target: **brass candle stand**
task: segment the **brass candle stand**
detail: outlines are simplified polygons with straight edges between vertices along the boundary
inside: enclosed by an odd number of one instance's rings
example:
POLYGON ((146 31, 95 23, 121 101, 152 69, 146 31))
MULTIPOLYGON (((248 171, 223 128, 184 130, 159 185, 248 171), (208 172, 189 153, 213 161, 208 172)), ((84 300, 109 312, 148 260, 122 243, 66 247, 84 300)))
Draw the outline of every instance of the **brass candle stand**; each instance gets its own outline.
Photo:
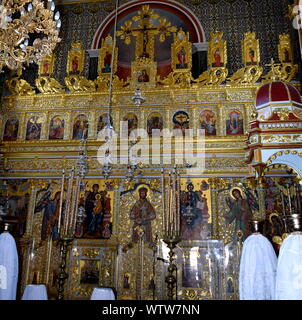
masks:
POLYGON ((80 189, 80 175, 75 179, 74 173, 74 169, 73 167, 68 183, 64 209, 64 215, 63 212, 63 203, 65 180, 65 172, 63 171, 61 190, 60 207, 60 214, 59 218, 58 229, 60 248, 60 262, 58 280, 58 289, 57 300, 64 300, 64 288, 65 282, 68 278, 68 274, 66 271, 67 259, 68 247, 72 242, 74 238, 76 224, 77 218, 78 205, 80 189), (63 221, 63 225, 61 227, 61 221, 63 221))
MULTIPOLYGON (((168 273, 165 279, 166 284, 167 282, 168 295, 167 293, 168 297, 169 300, 173 300, 174 292, 176 286, 177 280, 176 276, 177 272, 177 266, 174 262, 174 250, 179 242, 182 240, 179 236, 173 237, 168 237, 164 236, 163 240, 167 245, 169 249, 169 260, 168 273)), ((175 292, 175 296, 177 300, 177 292, 175 292)))
POLYGON ((173 174, 169 173, 167 184, 167 188, 165 188, 165 179, 163 169, 162 172, 162 192, 163 200, 162 198, 164 212, 163 217, 163 240, 166 244, 169 249, 169 260, 168 273, 165 279, 166 284, 167 282, 168 296, 168 300, 173 300, 174 294, 174 290, 175 292, 175 299, 177 299, 177 289, 175 290, 177 284, 177 266, 174 260, 174 250, 179 242, 181 241, 180 233, 180 192, 181 194, 180 185, 180 178, 175 166, 173 174))
POLYGON ((64 300, 64 288, 65 282, 68 278, 68 275, 66 271, 67 257, 68 247, 72 242, 74 238, 65 236, 59 238, 60 248, 60 269, 58 277, 58 291, 57 300, 64 300))

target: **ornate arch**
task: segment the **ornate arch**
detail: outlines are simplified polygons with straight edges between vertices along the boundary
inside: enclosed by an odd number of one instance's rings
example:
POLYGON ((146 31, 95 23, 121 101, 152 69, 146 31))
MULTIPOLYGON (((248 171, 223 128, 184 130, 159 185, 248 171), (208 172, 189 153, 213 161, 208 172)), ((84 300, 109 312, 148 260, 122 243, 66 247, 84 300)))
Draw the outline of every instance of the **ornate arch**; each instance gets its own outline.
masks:
MULTIPOLYGON (((173 13, 182 19, 185 24, 187 25, 192 38, 192 42, 203 42, 206 40, 205 33, 201 24, 199 20, 192 11, 183 5, 175 1, 171 0, 161 0, 163 1, 150 0, 142 1, 138 0, 133 1, 123 5, 118 8, 118 20, 133 12, 138 10, 141 6, 149 4, 153 8, 164 9, 173 13)), ((92 41, 91 49, 96 49, 100 48, 101 44, 101 39, 107 36, 110 30, 114 23, 115 12, 111 12, 100 25, 97 30, 92 41)))

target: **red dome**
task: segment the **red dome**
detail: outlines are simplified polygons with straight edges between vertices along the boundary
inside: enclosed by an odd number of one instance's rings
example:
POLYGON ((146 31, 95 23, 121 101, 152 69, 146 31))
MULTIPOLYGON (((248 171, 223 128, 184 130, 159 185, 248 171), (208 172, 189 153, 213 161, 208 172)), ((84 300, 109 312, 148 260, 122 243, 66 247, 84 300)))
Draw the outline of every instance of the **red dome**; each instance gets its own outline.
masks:
POLYGON ((284 82, 280 81, 275 81, 263 85, 259 89, 256 96, 256 109, 264 106, 271 103, 289 102, 291 103, 300 105, 302 108, 302 103, 300 94, 298 90, 293 86, 284 82))

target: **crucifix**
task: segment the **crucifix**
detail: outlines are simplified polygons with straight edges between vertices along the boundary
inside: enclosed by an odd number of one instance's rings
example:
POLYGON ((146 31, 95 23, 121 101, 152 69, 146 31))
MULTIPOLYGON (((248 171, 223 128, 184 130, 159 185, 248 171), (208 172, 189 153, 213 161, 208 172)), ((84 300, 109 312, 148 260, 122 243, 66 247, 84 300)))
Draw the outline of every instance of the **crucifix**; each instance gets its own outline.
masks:
POLYGON ((138 16, 134 16, 131 20, 126 21, 119 31, 117 31, 117 36, 121 38, 127 44, 131 44, 131 36, 135 36, 136 40, 135 60, 142 58, 148 58, 154 61, 154 36, 159 34, 159 40, 162 42, 166 41, 166 37, 171 35, 171 32, 176 32, 177 28, 170 23, 166 18, 162 18, 151 9, 150 9, 149 5, 144 5, 138 12, 138 16), (139 21, 138 26, 132 27, 133 23, 139 21))
POLYGON ((271 67, 272 77, 271 75, 271 80, 273 81, 280 80, 280 73, 279 69, 276 68, 282 65, 281 64, 275 63, 274 59, 272 57, 271 59, 271 63, 269 64, 264 65, 267 66, 271 67))

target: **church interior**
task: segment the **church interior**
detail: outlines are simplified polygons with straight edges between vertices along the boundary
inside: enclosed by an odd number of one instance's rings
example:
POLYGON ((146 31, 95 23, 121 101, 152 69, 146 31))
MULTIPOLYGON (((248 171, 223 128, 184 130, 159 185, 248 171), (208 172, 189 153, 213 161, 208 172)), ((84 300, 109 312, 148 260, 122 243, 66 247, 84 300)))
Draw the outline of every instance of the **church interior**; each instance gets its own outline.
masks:
POLYGON ((0 238, 0 299, 24 299, 26 288, 42 287, 47 300, 90 300, 98 287, 111 295, 104 299, 129 300, 215 300, 272 299, 290 289, 292 295, 284 295, 289 299, 302 299, 301 280, 278 284, 278 274, 284 278, 291 269, 300 277, 293 259, 284 259, 292 266, 284 267, 282 263, 291 239, 295 239, 302 260, 302 102, 301 98, 302 6, 297 0, 55 0, 2 0, 0 8, 0 236, 9 233, 14 239, 17 255, 16 277, 9 288, 12 269, 5 266, 5 246, 0 238), (265 290, 276 281, 271 275, 277 274, 276 293, 257 294, 245 285, 255 273, 255 283, 261 285, 261 271, 245 271, 257 264, 257 251, 262 258, 267 273, 265 290), (14 289, 13 298, 4 295, 8 289, 14 289), (254 248, 253 239, 259 241, 254 248))

